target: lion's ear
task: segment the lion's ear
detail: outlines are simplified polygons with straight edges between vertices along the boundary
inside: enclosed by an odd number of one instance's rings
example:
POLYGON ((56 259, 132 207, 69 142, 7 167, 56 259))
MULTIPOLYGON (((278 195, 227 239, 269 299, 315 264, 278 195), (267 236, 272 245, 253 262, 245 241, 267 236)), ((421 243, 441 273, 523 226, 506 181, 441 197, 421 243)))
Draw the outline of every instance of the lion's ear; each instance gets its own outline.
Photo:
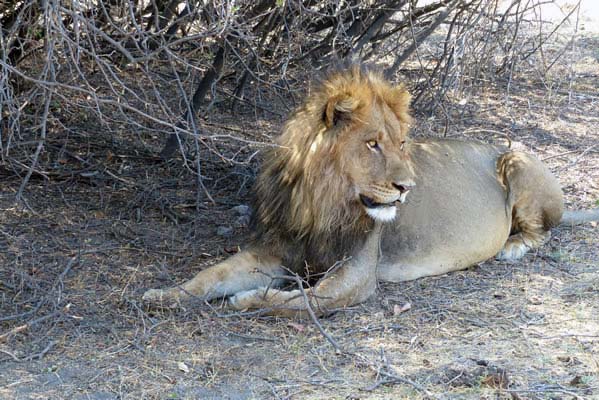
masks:
POLYGON ((358 100, 353 98, 348 95, 339 95, 330 98, 327 103, 323 116, 324 121, 327 128, 331 128, 334 126, 340 126, 350 121, 353 117, 353 115, 359 104, 358 100))

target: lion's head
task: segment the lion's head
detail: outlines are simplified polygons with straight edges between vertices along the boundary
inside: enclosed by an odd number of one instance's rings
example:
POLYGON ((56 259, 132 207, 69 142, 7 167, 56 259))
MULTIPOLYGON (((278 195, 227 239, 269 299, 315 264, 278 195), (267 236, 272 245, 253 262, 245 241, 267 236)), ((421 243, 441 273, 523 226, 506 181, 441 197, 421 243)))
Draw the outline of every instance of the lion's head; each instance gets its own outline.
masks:
POLYGON ((393 86, 377 73, 355 66, 330 73, 316 85, 308 95, 303 105, 289 118, 277 140, 278 146, 267 152, 256 184, 255 227, 259 236, 270 236, 261 240, 284 240, 303 250, 303 257, 311 259, 310 255, 323 257, 324 253, 335 253, 334 258, 356 245, 355 241, 371 227, 373 220, 390 221, 396 217, 396 202, 403 202, 413 183, 409 155, 409 140, 407 136, 410 121, 409 108, 410 96, 403 86, 393 86))

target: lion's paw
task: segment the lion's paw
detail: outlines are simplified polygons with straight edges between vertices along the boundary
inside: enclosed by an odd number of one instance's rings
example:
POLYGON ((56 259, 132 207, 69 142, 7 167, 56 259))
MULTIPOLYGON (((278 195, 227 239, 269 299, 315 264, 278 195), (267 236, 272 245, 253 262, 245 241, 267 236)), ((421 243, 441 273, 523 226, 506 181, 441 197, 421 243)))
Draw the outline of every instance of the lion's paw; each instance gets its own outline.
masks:
POLYGON ((146 305, 151 307, 166 308, 176 308, 180 306, 180 302, 178 298, 174 298, 169 291, 160 289, 149 289, 143 294, 142 298, 142 302, 146 305))
POLYGON ((239 292, 233 296, 229 297, 228 302, 230 306, 234 309, 239 310, 254 308, 259 308, 259 305, 262 301, 266 288, 260 288, 258 289, 239 292))
POLYGON ((522 258, 531 248, 521 240, 513 240, 509 239, 506 243, 502 250, 497 254, 495 258, 500 261, 513 262, 518 260, 522 258))
POLYGON ((142 301, 145 303, 152 303, 161 302, 164 296, 164 291, 160 289, 149 289, 144 293, 142 297, 142 301))

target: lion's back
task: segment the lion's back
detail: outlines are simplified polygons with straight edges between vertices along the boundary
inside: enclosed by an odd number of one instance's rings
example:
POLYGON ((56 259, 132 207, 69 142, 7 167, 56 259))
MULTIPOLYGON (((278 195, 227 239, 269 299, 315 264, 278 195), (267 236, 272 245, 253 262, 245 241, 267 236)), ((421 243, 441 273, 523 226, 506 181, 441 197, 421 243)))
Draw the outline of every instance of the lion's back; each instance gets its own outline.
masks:
POLYGON ((404 263, 423 262, 428 259, 447 260, 467 266, 491 257, 501 249, 509 234, 511 217, 506 209, 506 192, 497 179, 496 166, 497 158, 504 151, 501 147, 477 143, 438 139, 430 139, 415 142, 412 147, 412 158, 416 175, 416 185, 408 197, 407 203, 400 206, 397 221, 386 230, 382 243, 383 261, 404 263))

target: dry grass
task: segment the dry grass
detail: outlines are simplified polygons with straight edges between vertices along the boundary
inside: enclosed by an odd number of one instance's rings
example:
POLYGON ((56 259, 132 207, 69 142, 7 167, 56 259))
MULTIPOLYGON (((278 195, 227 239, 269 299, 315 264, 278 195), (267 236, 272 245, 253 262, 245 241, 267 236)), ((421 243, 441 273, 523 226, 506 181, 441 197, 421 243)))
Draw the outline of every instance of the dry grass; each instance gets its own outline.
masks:
MULTIPOLYGON (((16 399, 57 398, 90 399, 271 399, 417 399, 424 398, 469 399, 562 399, 599 397, 599 233, 596 226, 560 227, 546 245, 515 265, 489 261, 465 271, 401 284, 382 284, 376 297, 363 305, 340 312, 320 322, 344 350, 337 354, 309 320, 295 321, 232 315, 220 304, 203 304, 172 312, 148 312, 138 302, 145 288, 166 286, 189 277, 199 268, 210 265, 242 244, 246 230, 235 225, 233 206, 246 201, 257 163, 254 159, 247 165, 224 164, 214 155, 205 158, 205 182, 216 204, 204 199, 196 210, 197 193, 191 173, 179 164, 159 164, 146 148, 139 148, 126 136, 107 139, 99 127, 75 125, 72 133, 80 140, 50 146, 43 162, 65 164, 65 173, 43 178, 34 174, 27 190, 29 208, 15 208, 13 199, 21 180, 6 174, 0 190, 0 397, 16 399), (216 226, 233 226, 236 232, 230 239, 215 236, 216 226), (94 168, 100 161, 107 169, 94 168), (412 308, 400 312, 408 302, 412 308)), ((547 81, 531 75, 512 83, 509 103, 501 85, 450 109, 449 135, 495 142, 494 131, 507 132, 514 143, 544 158, 562 182, 569 208, 599 206, 599 62, 595 54, 576 64, 578 79, 547 89, 547 81)), ((207 126, 213 131, 240 130, 262 142, 265 131, 275 133, 279 121, 247 117, 233 119, 214 113, 207 126)), ((442 132, 445 121, 441 118, 419 118, 414 135, 442 132)), ((239 149, 239 143, 221 142, 214 144, 233 153, 239 149)), ((248 156, 256 150, 250 147, 241 150, 248 156)), ((149 137, 148 148, 160 146, 149 137)))

